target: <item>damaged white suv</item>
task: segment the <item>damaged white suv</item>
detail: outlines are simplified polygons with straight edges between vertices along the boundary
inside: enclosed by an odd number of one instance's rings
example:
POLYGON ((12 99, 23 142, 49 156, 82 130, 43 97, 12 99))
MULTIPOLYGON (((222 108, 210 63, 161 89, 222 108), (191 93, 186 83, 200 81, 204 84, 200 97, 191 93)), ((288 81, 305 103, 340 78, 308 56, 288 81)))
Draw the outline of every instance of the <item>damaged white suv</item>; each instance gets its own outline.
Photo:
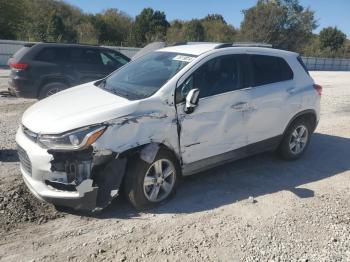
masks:
POLYGON ((168 47, 149 53, 131 62, 104 79, 78 86, 54 95, 31 106, 24 114, 16 138, 23 179, 31 191, 39 198, 56 205, 89 210, 106 207, 122 188, 130 202, 138 209, 149 208, 169 198, 174 191, 180 176, 190 175, 223 163, 265 151, 278 150, 285 159, 296 159, 304 153, 319 120, 321 87, 314 84, 298 54, 270 48, 211 43, 194 43, 168 47))

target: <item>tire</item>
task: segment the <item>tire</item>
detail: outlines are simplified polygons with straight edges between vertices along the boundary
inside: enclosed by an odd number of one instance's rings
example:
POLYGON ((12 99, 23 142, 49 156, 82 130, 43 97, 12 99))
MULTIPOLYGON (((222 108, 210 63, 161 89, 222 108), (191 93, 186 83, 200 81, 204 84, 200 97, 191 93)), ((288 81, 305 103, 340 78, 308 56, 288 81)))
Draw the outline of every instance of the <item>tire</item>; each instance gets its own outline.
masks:
POLYGON ((144 161, 137 155, 129 158, 124 183, 124 191, 126 196, 129 201, 139 211, 150 209, 165 202, 174 194, 180 175, 180 169, 177 160, 173 154, 164 148, 159 148, 157 155, 152 163, 148 163, 144 161), (156 166, 159 171, 159 166, 161 166, 162 174, 166 178, 157 178, 156 166), (168 174, 171 172, 165 172, 172 169, 174 174, 168 174), (154 198, 155 195, 158 198, 154 198))
POLYGON ((285 133, 278 150, 281 157, 286 160, 295 160, 301 157, 305 152, 310 142, 311 135, 312 133, 312 129, 310 124, 306 119, 301 118, 296 120, 290 125, 285 133))
POLYGON ((40 100, 52 95, 61 91, 68 88, 69 87, 65 84, 60 82, 54 82, 46 84, 41 88, 39 95, 39 98, 40 100))

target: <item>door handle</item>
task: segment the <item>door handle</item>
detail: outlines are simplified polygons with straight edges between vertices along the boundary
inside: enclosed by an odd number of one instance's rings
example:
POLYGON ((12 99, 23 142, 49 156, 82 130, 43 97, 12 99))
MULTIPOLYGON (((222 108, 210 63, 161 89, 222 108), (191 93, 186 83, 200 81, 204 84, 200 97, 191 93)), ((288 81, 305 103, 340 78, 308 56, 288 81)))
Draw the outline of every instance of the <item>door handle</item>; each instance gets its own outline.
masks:
POLYGON ((247 102, 239 102, 231 106, 231 109, 238 110, 243 110, 247 108, 248 104, 247 102))
POLYGON ((292 88, 287 89, 287 92, 290 94, 294 94, 296 92, 296 88, 292 87, 292 88))

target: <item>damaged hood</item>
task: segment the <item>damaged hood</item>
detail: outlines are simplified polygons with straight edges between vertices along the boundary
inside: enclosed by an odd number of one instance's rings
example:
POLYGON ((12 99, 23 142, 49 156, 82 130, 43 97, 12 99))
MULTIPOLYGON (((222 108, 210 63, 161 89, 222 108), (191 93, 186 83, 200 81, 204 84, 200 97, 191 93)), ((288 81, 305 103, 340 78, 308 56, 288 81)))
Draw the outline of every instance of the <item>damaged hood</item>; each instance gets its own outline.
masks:
POLYGON ((36 103, 26 110, 22 118, 22 124, 35 133, 50 134, 57 134, 85 126, 100 123, 130 114, 134 111, 139 101, 130 101, 126 99, 110 93, 96 86, 91 82, 61 92, 40 101, 36 103))

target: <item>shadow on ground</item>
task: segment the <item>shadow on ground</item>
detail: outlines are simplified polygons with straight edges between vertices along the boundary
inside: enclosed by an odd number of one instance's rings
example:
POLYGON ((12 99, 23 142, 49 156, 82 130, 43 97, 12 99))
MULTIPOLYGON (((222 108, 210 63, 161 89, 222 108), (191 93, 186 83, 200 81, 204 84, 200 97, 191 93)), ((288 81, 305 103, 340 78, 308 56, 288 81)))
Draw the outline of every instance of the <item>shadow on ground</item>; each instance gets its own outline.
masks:
MULTIPOLYGON (((259 155, 222 166, 190 177, 184 178, 175 195, 169 202, 157 208, 150 211, 150 213, 160 214, 161 213, 191 213, 209 210, 249 198, 250 195, 255 197, 276 192, 283 190, 288 190, 301 198, 314 197, 313 190, 302 188, 302 185, 324 179, 341 173, 350 169, 350 139, 346 138, 316 133, 313 135, 311 143, 307 151, 301 159, 289 162, 281 160, 272 153, 268 153, 259 155)), ((137 212, 133 210, 123 197, 119 197, 97 218, 127 218, 137 216, 137 212)))

